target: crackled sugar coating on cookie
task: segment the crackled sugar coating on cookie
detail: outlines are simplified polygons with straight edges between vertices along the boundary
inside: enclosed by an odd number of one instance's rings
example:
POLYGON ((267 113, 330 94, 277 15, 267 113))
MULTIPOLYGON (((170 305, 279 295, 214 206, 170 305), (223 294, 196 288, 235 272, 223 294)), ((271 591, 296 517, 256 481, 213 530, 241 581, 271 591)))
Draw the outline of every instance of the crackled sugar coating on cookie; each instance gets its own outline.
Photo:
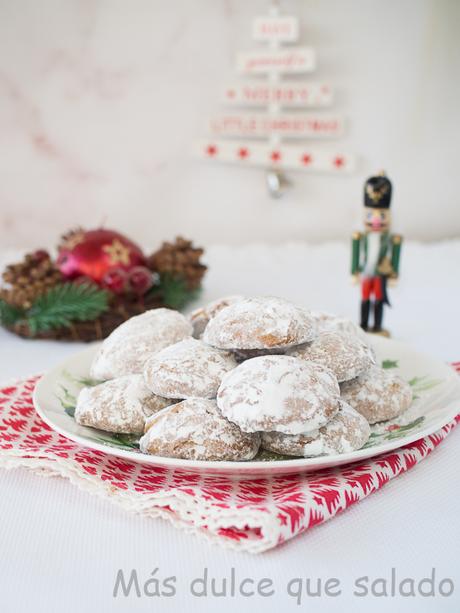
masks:
POLYGON ((311 311, 310 314, 314 319, 317 325, 319 333, 333 331, 341 332, 357 336, 366 341, 367 337, 366 334, 361 327, 349 319, 344 317, 331 314, 327 312, 317 311, 311 311))
POLYGON ((243 300, 229 306, 218 313, 209 323, 204 332, 203 339, 206 343, 222 349, 273 349, 279 347, 286 347, 310 341, 316 336, 316 326, 308 311, 285 300, 274 297, 258 297, 243 300))
POLYGON ((115 433, 130 433, 143 434, 146 418, 172 403, 173 401, 154 395, 144 384, 142 375, 128 375, 102 383, 93 387, 86 387, 81 390, 77 400, 75 412, 75 419, 80 425, 88 426, 115 433))
POLYGON ((313 431, 326 424, 338 411, 340 389, 337 380, 331 371, 296 358, 287 356, 264 356, 250 359, 242 363, 235 369, 226 374, 219 389, 217 399, 218 406, 223 416, 240 427, 244 432, 276 431, 288 434, 296 434, 313 431))
POLYGON ((207 304, 206 305, 195 310, 189 315, 189 320, 193 327, 193 336, 198 339, 201 339, 205 329, 210 320, 217 315, 220 311, 228 306, 244 299, 244 297, 239 295, 233 295, 231 296, 223 297, 207 304))
POLYGON ((224 461, 244 461, 251 460, 256 455, 260 445, 260 435, 243 433, 236 425, 230 423, 220 415, 215 400, 191 398, 167 408, 148 420, 146 426, 146 432, 140 441, 140 448, 142 452, 165 457, 170 457, 191 460, 224 461))
POLYGON ((236 361, 232 354, 218 350, 196 339, 189 338, 168 347, 149 358, 144 367, 144 380, 149 389, 155 393, 170 398, 178 398, 183 399, 192 397, 215 398, 223 376, 237 365, 236 361))
POLYGON ((368 370, 375 362, 374 352, 367 344, 357 336, 339 332, 323 332, 314 341, 300 348, 296 348, 290 351, 289 354, 298 358, 317 363, 332 370, 336 376, 339 382, 346 381, 354 378, 368 370))
POLYGON ((411 386, 398 376, 377 366, 373 366, 369 371, 353 380, 341 384, 341 392, 342 398, 367 419, 371 424, 392 419, 398 416, 408 409, 411 404, 413 396, 411 386))
POLYGON ((370 427, 366 419, 345 402, 341 401, 339 412, 324 426, 314 433, 308 434, 288 435, 277 432, 262 433, 262 447, 267 450, 284 455, 288 455, 300 457, 312 457, 327 455, 349 453, 359 449, 368 441, 370 434, 370 427))
POLYGON ((90 376, 99 379, 108 379, 129 374, 142 373, 144 363, 149 356, 158 351, 191 335, 192 327, 189 321, 181 314, 176 311, 164 308, 160 308, 147 311, 140 315, 131 318, 114 330, 103 342, 91 365, 90 376))

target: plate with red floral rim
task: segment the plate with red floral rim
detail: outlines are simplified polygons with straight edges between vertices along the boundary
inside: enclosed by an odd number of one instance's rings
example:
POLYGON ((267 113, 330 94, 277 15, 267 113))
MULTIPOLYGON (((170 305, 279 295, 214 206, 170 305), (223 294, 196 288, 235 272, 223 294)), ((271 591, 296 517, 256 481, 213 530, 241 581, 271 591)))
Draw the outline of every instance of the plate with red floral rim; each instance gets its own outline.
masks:
POLYGON ((452 368, 439 360, 418 352, 401 342, 376 336, 369 336, 369 341, 375 350, 378 362, 383 368, 392 370, 408 382, 413 389, 414 399, 410 409, 394 420, 372 425, 370 438, 363 448, 354 452, 309 458, 298 458, 283 456, 262 451, 254 460, 243 462, 229 462, 197 461, 160 457, 141 453, 138 444, 139 436, 124 434, 113 434, 77 424, 73 416, 77 394, 82 387, 99 383, 89 377, 90 365, 99 345, 95 343, 86 349, 68 358, 42 377, 35 388, 34 403, 36 410, 51 428, 83 446, 134 461, 157 466, 174 467, 193 472, 255 476, 308 472, 367 459, 388 452, 433 433, 453 419, 460 411, 460 379, 452 368))

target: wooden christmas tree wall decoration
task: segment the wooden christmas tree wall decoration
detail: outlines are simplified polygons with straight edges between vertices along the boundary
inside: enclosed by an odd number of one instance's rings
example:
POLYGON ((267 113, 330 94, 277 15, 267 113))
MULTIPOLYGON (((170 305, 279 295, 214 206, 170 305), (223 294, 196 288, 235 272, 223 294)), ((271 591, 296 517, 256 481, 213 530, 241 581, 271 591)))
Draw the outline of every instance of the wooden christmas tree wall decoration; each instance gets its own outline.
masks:
POLYGON ((256 17, 253 23, 253 39, 265 45, 251 52, 242 52, 237 55, 236 69, 244 78, 225 87, 223 93, 223 103, 228 107, 228 111, 211 118, 209 122, 209 138, 195 143, 195 152, 198 157, 215 161, 265 168, 270 172, 281 172, 285 170, 298 170, 342 174, 352 172, 355 164, 354 156, 339 149, 316 141, 338 139, 344 132, 344 119, 329 109, 333 103, 333 90, 329 84, 305 79, 305 75, 312 73, 316 67, 316 54, 313 48, 295 45, 299 38, 299 22, 295 16, 281 15, 277 6, 272 6, 267 17, 256 17), (238 108, 248 109, 241 113, 238 108), (314 139, 317 144, 310 144, 314 139))

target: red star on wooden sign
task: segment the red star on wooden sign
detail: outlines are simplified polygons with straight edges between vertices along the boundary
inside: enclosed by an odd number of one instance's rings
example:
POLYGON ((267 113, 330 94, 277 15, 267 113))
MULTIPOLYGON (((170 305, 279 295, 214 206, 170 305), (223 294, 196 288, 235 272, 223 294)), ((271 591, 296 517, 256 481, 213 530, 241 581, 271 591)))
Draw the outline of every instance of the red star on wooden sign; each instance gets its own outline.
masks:
POLYGON ((248 149, 243 147, 239 149, 237 154, 240 159, 244 159, 248 157, 249 153, 248 149))
POLYGON ((274 151, 270 153, 270 158, 273 162, 277 162, 280 161, 281 157, 281 153, 278 151, 274 151))
POLYGON ((217 154, 217 147, 214 145, 211 144, 207 146, 206 150, 206 154, 212 157, 213 156, 217 154))
POLYGON ((301 158, 301 162, 305 165, 307 165, 311 163, 312 161, 312 156, 309 154, 303 154, 301 158))
POLYGON ((333 163, 337 168, 340 168, 344 166, 345 165, 345 161, 343 157, 337 156, 339 157, 334 158, 333 163))

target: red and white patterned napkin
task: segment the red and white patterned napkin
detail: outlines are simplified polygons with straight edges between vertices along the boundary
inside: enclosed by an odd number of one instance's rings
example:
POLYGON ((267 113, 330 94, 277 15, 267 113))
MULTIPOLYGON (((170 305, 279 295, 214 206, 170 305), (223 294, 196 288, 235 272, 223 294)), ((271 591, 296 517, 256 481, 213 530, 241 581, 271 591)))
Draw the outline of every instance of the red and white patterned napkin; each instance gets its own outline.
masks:
MULTIPOLYGON (((460 415, 437 432, 397 450, 368 461, 312 473, 251 479, 236 479, 223 476, 205 476, 128 461, 80 446, 49 428, 36 413, 32 401, 32 392, 39 377, 33 377, 0 389, 0 468, 26 467, 44 475, 59 475, 67 478, 84 490, 104 496, 131 511, 136 511, 152 517, 163 517, 186 531, 204 536, 214 543, 255 553, 270 549, 329 519, 380 488, 386 483, 425 459, 448 435, 460 419, 460 415)), ((460 373, 460 363, 455 365, 460 373)))

